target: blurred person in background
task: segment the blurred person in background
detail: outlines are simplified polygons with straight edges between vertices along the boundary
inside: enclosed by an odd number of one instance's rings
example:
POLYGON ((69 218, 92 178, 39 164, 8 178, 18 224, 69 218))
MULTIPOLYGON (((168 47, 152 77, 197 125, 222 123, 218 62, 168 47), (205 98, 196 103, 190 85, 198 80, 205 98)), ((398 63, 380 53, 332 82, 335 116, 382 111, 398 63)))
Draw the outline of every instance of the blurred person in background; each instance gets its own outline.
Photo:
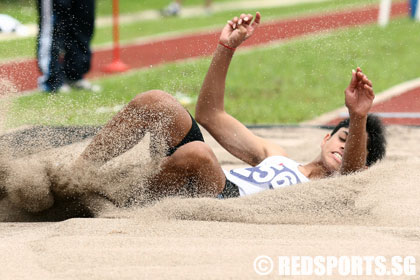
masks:
MULTIPOLYGON (((168 6, 161 10, 161 14, 164 16, 177 16, 180 14, 182 7, 182 0, 177 0, 175 1, 170 3, 168 6)), ((205 10, 207 14, 211 13, 211 6, 212 0, 205 0, 205 10)))
POLYGON ((96 92, 100 91, 100 87, 92 84, 88 81, 84 79, 85 74, 90 70, 92 53, 90 48, 90 44, 94 33, 95 7, 95 0, 37 0, 37 6, 39 17, 39 33, 37 39, 37 52, 38 66, 42 74, 38 81, 38 85, 41 90, 47 92, 68 92, 72 89, 81 89, 96 92))

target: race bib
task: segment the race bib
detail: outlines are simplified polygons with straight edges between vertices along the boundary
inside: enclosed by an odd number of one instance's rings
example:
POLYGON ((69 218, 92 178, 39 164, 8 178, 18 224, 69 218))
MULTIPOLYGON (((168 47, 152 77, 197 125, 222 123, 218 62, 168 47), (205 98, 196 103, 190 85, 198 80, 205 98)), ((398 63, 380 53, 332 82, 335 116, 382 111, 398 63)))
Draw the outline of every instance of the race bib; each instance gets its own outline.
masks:
POLYGON ((281 163, 280 164, 268 166, 264 165, 259 166, 240 169, 231 170, 230 174, 246 182, 263 189, 270 189, 287 186, 299 183, 302 183, 295 171, 288 168, 281 163))

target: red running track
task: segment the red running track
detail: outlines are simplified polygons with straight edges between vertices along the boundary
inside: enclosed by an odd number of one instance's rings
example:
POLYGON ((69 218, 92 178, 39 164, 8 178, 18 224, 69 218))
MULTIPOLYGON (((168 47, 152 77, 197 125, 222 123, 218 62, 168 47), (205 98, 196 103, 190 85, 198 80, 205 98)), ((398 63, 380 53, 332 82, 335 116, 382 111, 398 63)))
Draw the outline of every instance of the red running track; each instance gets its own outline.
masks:
MULTIPOLYGON (((393 97, 387 100, 374 105, 371 110, 371 113, 374 113, 381 117, 384 123, 390 125, 390 124, 399 125, 407 125, 420 126, 420 87, 407 91, 399 95, 393 97)), ((327 123, 327 125, 336 125, 344 118, 340 116, 333 120, 327 123)))

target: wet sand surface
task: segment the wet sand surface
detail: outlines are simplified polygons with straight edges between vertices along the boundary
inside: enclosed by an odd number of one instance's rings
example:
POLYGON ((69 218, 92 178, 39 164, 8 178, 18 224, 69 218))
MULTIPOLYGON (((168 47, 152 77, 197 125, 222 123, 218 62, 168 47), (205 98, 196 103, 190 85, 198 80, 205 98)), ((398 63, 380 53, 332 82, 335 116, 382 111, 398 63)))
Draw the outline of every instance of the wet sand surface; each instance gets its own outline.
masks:
MULTIPOLYGON (((415 256, 417 260, 417 271, 420 271, 420 188, 420 150, 418 146, 420 127, 388 126, 388 147, 386 159, 366 171, 346 176, 330 178, 261 193, 243 198, 220 200, 209 198, 186 198, 174 197, 150 204, 144 203, 142 177, 156 167, 148 154, 148 137, 132 150, 101 169, 103 173, 67 174, 66 167, 83 149, 89 141, 87 137, 95 132, 95 128, 89 128, 70 141, 75 143, 60 147, 48 146, 44 136, 37 135, 34 139, 43 139, 44 148, 23 151, 4 164, 15 170, 16 178, 4 187, 0 205, 0 248, 2 252, 0 278, 5 279, 181 279, 238 279, 259 278, 253 267, 254 258, 266 254, 274 259, 278 256, 370 256, 415 256), (101 196, 90 196, 74 201, 67 199, 78 192, 86 193, 101 188, 117 201, 127 201, 127 193, 137 198, 130 201, 131 207, 117 207, 101 196), (56 188, 50 198, 45 169, 49 176, 71 177, 67 189, 56 188), (30 214, 24 209, 41 207, 51 205, 49 210, 36 214, 30 214), (95 217, 60 220, 70 215, 95 217)), ((318 153, 321 140, 329 130, 309 127, 285 127, 279 128, 252 129, 256 134, 272 140, 283 146, 291 158, 303 163, 312 160, 318 153)), ((245 165, 223 150, 209 135, 205 134, 206 142, 211 145, 224 168, 228 169, 245 165)), ((275 270, 268 278, 279 277, 275 270)))

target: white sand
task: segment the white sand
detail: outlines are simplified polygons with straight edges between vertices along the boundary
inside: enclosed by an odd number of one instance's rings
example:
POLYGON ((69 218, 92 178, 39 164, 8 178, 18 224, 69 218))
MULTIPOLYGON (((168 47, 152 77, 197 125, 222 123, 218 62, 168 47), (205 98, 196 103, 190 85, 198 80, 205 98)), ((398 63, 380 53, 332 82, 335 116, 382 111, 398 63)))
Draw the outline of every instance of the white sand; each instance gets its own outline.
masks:
MULTIPOLYGON (((84 143, 57 150, 50 150, 45 154, 14 163, 18 170, 28 170, 27 176, 21 178, 19 182, 29 182, 32 196, 4 197, 0 202, 0 220, 13 222, 0 222, 0 279, 236 279, 261 278, 253 271, 253 261, 257 256, 267 255, 273 258, 280 255, 317 256, 353 256, 405 256, 412 255, 417 258, 417 274, 420 274, 420 150, 418 146, 420 135, 420 128, 388 126, 388 149, 386 159, 368 170, 357 174, 315 181, 242 198, 225 200, 203 199, 168 198, 152 206, 123 209, 111 206, 99 198, 87 198, 83 201, 92 207, 98 218, 80 218, 57 222, 27 222, 41 219, 25 213, 16 206, 32 205, 38 203, 49 203, 44 190, 36 189, 43 181, 42 171, 30 172, 37 165, 39 170, 46 166, 43 162, 65 162, 75 156, 83 149, 84 143)), ((309 161, 318 154, 321 139, 329 131, 313 128, 254 129, 257 134, 274 140, 283 146, 292 158, 302 162, 309 161)), ((212 145, 223 166, 229 168, 243 164, 217 146, 213 140, 206 137, 207 142, 212 145)), ((105 188, 107 194, 119 199, 124 199, 121 191, 102 180, 99 185, 105 188)), ((132 190, 133 185, 118 181, 123 190, 132 190)), ((130 169, 133 177, 135 172, 148 171, 137 166, 130 169)), ((137 148, 144 151, 147 140, 137 148)), ((46 164, 51 169, 57 169, 57 165, 46 164)), ((277 278, 276 270, 268 277, 277 278)), ((144 156, 140 159, 147 163, 148 157, 144 156)), ((90 187, 99 188, 93 182, 90 187)), ((65 191, 74 192, 71 187, 65 191)))

